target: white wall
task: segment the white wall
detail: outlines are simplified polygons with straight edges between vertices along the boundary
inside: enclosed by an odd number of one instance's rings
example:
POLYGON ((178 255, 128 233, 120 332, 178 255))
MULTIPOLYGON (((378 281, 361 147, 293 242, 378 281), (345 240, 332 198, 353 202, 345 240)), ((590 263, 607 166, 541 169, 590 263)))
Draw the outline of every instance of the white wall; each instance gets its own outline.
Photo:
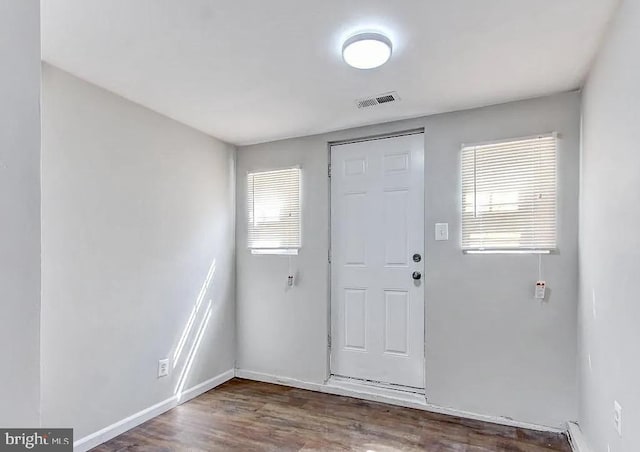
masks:
POLYGON ((640 3, 633 0, 624 0, 588 79, 584 92, 580 242, 580 281, 579 326, 581 394, 580 423, 594 452, 606 451, 609 444, 611 452, 637 452, 640 448, 640 315, 637 284, 640 273, 640 154, 638 147, 638 126, 640 115, 640 3), (618 400, 623 409, 623 437, 619 438, 613 427, 613 401, 618 400))
POLYGON ((42 360, 42 421, 44 425, 74 427, 77 439, 173 396, 179 383, 179 379, 211 301, 211 315, 183 388, 187 389, 234 367, 235 319, 234 294, 235 148, 173 121, 80 80, 49 65, 43 65, 43 95, 42 231, 43 243, 42 360), (169 378, 157 379, 158 359, 173 356, 212 265, 216 267, 176 365, 169 378))
POLYGON ((0 54, 2 58, 0 69, 0 222, 1 226, 0 241, 0 357, 0 426, 39 426, 39 396, 40 274, 40 68, 40 17, 38 0, 0 0, 0 54))
POLYGON ((239 369, 319 383, 327 379, 328 279, 327 249, 329 244, 327 142, 425 126, 426 172, 426 261, 427 395, 430 403, 482 414, 511 417, 517 420, 558 427, 577 416, 576 365, 577 245, 579 144, 579 93, 568 93, 550 97, 327 134, 239 148, 237 167, 237 318, 238 350, 237 365, 239 369), (463 255, 459 246, 460 222, 459 156, 461 143, 522 136, 551 131, 559 131, 559 254, 543 257, 543 269, 550 291, 549 302, 540 303, 533 299, 533 287, 538 275, 537 257, 529 255, 463 255), (286 291, 287 257, 252 255, 247 251, 246 210, 246 171, 300 164, 303 169, 303 249, 293 261, 299 277, 296 288, 286 291), (448 222, 452 241, 434 242, 433 227, 435 222, 448 222))

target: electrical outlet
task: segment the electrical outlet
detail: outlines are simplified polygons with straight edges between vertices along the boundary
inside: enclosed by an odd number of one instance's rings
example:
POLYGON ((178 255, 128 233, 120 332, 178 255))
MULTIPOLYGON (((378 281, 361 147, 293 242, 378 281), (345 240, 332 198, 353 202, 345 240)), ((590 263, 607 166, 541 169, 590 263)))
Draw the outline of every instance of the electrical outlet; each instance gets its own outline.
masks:
POLYGON ((168 376, 169 372, 169 360, 167 359, 162 359, 158 361, 158 378, 168 376))
POLYGON ((614 426, 617 432, 620 437, 622 436, 622 408, 620 404, 616 401, 614 399, 614 426))

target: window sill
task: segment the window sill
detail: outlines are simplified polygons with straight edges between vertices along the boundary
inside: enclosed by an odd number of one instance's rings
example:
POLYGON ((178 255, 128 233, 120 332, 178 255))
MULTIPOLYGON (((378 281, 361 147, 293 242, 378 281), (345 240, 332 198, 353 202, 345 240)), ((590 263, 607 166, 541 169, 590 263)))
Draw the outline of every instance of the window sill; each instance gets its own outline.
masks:
POLYGON ((552 254, 557 250, 463 250, 463 254, 532 254, 536 255, 545 254, 552 254))
POLYGON ((298 249, 250 249, 251 254, 256 255, 285 255, 289 256, 294 255, 298 255, 298 249))

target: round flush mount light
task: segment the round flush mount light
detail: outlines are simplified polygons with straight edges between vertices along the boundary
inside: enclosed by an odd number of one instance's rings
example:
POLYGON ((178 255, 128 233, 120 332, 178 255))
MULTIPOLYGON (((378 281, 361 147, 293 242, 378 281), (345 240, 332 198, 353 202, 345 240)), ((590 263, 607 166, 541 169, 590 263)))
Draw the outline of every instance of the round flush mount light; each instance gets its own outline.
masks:
POLYGON ((392 43, 387 37, 379 33, 371 32, 366 33, 360 33, 353 36, 346 40, 343 45, 342 54, 344 61, 349 65, 358 69, 370 69, 378 67, 387 62, 391 56, 392 50, 392 43))

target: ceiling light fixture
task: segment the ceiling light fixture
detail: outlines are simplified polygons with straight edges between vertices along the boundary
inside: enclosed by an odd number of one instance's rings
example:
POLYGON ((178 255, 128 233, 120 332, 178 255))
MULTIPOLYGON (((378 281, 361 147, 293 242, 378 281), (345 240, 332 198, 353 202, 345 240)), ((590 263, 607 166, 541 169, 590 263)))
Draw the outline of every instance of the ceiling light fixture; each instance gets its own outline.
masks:
POLYGON ((343 58, 346 63, 351 66, 358 69, 370 69, 378 67, 387 62, 391 56, 392 50, 392 43, 387 37, 379 33, 373 32, 355 34, 344 42, 342 52, 343 58))

